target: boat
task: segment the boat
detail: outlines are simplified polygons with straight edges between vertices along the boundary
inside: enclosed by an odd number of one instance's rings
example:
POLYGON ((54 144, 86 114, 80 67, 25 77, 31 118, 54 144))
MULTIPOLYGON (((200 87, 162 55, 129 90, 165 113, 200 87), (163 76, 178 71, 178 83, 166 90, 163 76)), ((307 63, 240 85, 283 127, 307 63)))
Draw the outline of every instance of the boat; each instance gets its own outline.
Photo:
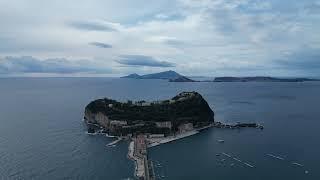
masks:
POLYGON ((221 153, 224 155, 230 158, 231 158, 231 155, 230 155, 226 153, 221 153))
POLYGON ((272 154, 268 154, 266 155, 280 160, 284 160, 285 159, 279 156, 276 156, 272 154))
POLYGON ((302 167, 303 165, 299 163, 295 162, 291 163, 294 165, 296 165, 302 167))
POLYGON ((243 162, 239 159, 234 157, 233 159, 239 162, 243 162))
POLYGON ((220 139, 216 141, 220 142, 218 143, 224 143, 224 140, 220 139))
POLYGON ((255 167, 254 166, 250 164, 245 162, 244 164, 251 168, 255 167))

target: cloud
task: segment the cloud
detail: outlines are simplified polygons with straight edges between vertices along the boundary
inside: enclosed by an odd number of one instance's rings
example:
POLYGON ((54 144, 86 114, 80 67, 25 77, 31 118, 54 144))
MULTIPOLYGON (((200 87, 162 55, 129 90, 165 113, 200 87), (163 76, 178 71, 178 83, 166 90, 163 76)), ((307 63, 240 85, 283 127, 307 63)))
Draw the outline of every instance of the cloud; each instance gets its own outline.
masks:
POLYGON ((112 45, 104 43, 98 42, 92 42, 88 44, 91 45, 101 48, 112 48, 112 45))
POLYGON ((75 21, 68 23, 68 25, 76 29, 86 31, 116 31, 116 30, 113 24, 108 22, 96 21, 75 21))
POLYGON ((139 66, 156 67, 175 67, 175 64, 167 61, 159 61, 150 56, 138 55, 121 55, 119 60, 116 60, 119 64, 133 66, 139 66))
POLYGON ((156 14, 154 17, 159 20, 168 21, 183 20, 181 19, 185 18, 182 14, 176 13, 158 13, 160 14, 156 14))
POLYGON ((99 64, 94 63, 88 60, 81 60, 73 61, 63 58, 48 59, 42 60, 35 58, 31 56, 26 56, 16 57, 8 56, 1 59, 0 57, 0 74, 21 73, 59 73, 63 74, 76 73, 109 73, 112 71, 108 68, 99 66, 99 64))
POLYGON ((181 41, 174 37, 160 36, 153 36, 148 38, 147 37, 146 42, 161 43, 175 46, 176 45, 183 45, 184 43, 185 42, 181 41))
MULTIPOLYGON (((237 73, 247 75, 249 67, 263 73, 271 73, 267 67, 275 65, 287 70, 286 72, 276 69, 271 75, 294 75, 296 71, 290 71, 290 69, 304 68, 306 73, 311 68, 317 67, 317 62, 309 60, 310 52, 303 52, 305 45, 319 50, 320 40, 319 32, 320 26, 320 0, 303 1, 299 0, 196 0, 162 0, 151 3, 147 0, 134 1, 130 0, 87 1, 78 4, 76 0, 45 2, 45 6, 32 0, 27 5, 19 0, 0 1, 0 22, 2 22, 0 30, 0 56, 18 56, 26 54, 36 57, 43 57, 42 61, 54 56, 65 57, 73 57, 77 59, 88 59, 89 68, 96 68, 102 66, 118 69, 125 74, 129 71, 142 70, 146 73, 160 69, 165 66, 175 66, 175 70, 185 74, 210 75, 214 76, 217 72, 228 75, 232 73, 230 66, 237 67, 237 73), (149 55, 146 57, 121 57, 122 54, 136 54, 149 55), (282 58, 282 52, 292 52, 290 57, 282 58), (116 47, 108 49, 108 53, 95 47, 108 48, 108 45, 116 47), (160 61, 173 59, 175 64, 160 61), (106 61, 96 61, 93 57, 98 57, 106 61), (70 14, 70 9, 78 9, 70 14), (289 59, 304 59, 303 61, 289 59), (89 43, 92 48, 87 48, 89 43), (161 68, 153 68, 157 65, 161 68), (145 59, 149 59, 146 64, 145 59)), ((68 59, 64 66, 78 66, 68 59)), ((1 72, 7 71, 8 67, 1 65, 1 72)), ((43 71, 52 69, 43 67, 43 71)))
POLYGON ((310 2, 310 3, 305 5, 305 9, 308 13, 313 14, 320 14, 320 1, 316 1, 314 2, 310 2))
POLYGON ((319 70, 320 72, 320 49, 311 48, 305 47, 306 48, 297 51, 291 52, 286 53, 282 59, 278 59, 275 63, 276 63, 282 67, 284 68, 293 69, 303 70, 307 71, 312 70, 319 70))

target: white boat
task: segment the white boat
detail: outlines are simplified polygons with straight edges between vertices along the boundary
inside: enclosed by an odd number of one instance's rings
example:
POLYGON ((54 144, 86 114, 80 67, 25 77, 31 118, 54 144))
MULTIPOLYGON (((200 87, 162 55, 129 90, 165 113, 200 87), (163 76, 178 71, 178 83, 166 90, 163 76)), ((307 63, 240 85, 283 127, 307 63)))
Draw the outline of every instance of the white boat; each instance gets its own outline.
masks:
POLYGON ((254 166, 248 163, 243 163, 246 165, 251 168, 255 167, 254 166))
POLYGON ((299 163, 295 162, 291 163, 294 165, 296 165, 302 167, 303 165, 299 163))
POLYGON ((266 155, 280 160, 284 160, 285 159, 279 156, 276 156, 272 154, 268 154, 266 155))
POLYGON ((226 153, 221 153, 224 155, 230 158, 231 158, 231 155, 230 155, 226 153))

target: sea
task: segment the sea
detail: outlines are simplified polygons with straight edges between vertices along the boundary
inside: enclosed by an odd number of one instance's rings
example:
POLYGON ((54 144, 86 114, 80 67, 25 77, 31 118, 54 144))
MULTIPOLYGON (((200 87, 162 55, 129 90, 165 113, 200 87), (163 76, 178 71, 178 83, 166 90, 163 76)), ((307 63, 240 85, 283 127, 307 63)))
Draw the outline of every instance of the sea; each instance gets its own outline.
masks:
POLYGON ((253 128, 233 129, 220 129, 212 128, 190 137, 149 149, 149 157, 153 162, 157 179, 176 180, 192 180, 196 179, 207 180, 233 180, 237 179, 256 180, 284 179, 297 180, 320 180, 320 82, 303 82, 291 83, 279 82, 217 83, 209 82, 175 83, 164 80, 142 80, 111 78, 23 78, 0 78, 0 179, 19 180, 53 180, 57 179, 110 180, 117 180, 134 179, 134 163, 127 158, 128 148, 128 142, 121 142, 115 147, 105 146, 114 140, 104 135, 90 135, 86 133, 87 129, 83 121, 84 109, 89 102, 98 98, 109 97, 120 101, 135 100, 161 100, 170 98, 183 91, 197 91, 205 98, 215 113, 215 120, 226 123, 249 122, 259 123, 264 126, 263 130, 253 128))

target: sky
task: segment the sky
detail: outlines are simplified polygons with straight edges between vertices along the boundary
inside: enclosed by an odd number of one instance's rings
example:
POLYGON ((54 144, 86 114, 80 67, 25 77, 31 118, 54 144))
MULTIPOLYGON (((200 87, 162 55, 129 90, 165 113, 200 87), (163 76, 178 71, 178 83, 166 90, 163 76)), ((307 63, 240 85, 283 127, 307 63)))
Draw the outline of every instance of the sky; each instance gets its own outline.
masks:
POLYGON ((52 1, 44 0, 0 0, 0 76, 119 76, 133 73, 144 74, 170 70, 174 70, 184 75, 193 76, 295 76, 315 77, 320 76, 320 0, 89 0, 56 0, 52 1))

